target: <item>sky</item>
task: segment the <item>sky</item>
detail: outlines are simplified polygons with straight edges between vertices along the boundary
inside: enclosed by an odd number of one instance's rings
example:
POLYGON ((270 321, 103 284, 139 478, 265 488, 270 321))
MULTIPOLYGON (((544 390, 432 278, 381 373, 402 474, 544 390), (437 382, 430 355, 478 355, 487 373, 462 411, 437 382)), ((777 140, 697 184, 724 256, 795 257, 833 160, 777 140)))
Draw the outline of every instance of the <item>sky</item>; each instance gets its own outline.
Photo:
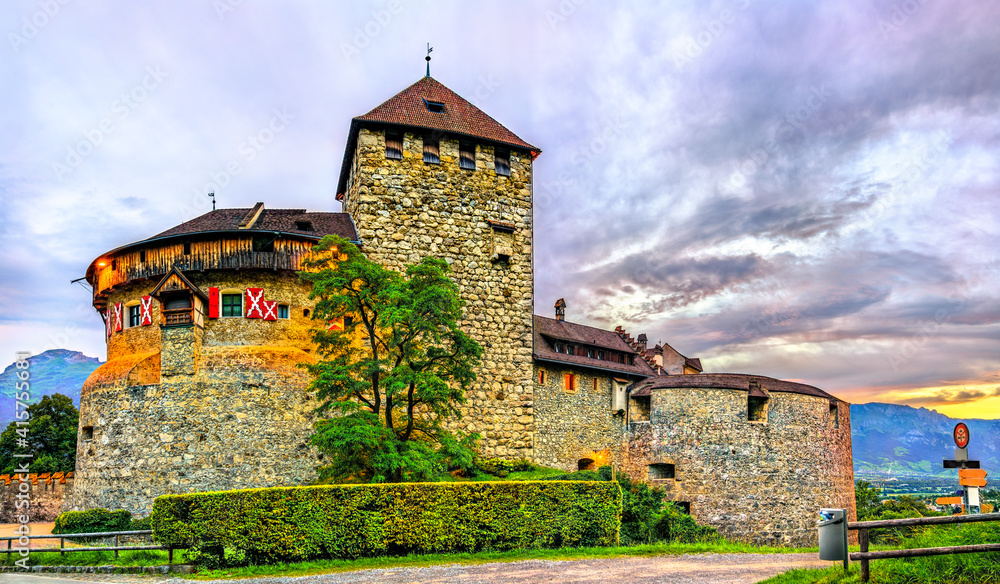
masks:
POLYGON ((702 360, 706 372, 753 373, 814 384, 852 403, 880 401, 932 408, 954 417, 1000 418, 1000 34, 1000 3, 899 0, 758 3, 750 0, 608 3, 587 0, 476 2, 270 2, 235 0, 122 2, 9 1, 0 15, 0 246, 0 356, 59 347, 105 358, 103 326, 80 279, 95 256, 152 235, 211 210, 207 192, 214 190, 220 208, 254 205, 341 212, 334 195, 350 121, 422 77, 427 43, 433 45, 432 75, 543 151, 534 166, 536 312, 550 317, 556 298, 566 298, 568 320, 608 328, 619 325, 702 360))

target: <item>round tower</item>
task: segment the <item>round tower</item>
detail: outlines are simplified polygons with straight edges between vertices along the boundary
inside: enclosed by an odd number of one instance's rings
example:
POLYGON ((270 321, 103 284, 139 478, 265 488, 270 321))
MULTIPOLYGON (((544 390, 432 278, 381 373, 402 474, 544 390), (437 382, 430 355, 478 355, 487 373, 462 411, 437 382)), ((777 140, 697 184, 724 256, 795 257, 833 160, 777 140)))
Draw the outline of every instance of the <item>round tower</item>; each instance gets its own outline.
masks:
POLYGON ((351 219, 344 213, 319 213, 296 209, 270 210, 260 202, 251 209, 218 209, 152 237, 108 252, 93 260, 85 275, 93 290, 93 304, 106 323, 107 361, 90 376, 82 389, 75 483, 70 508, 124 508, 133 513, 148 513, 156 496, 167 493, 301 484, 314 478, 319 456, 308 444, 315 403, 307 390, 308 375, 300 365, 312 361, 310 287, 295 274, 317 240, 330 233, 357 240, 351 219))

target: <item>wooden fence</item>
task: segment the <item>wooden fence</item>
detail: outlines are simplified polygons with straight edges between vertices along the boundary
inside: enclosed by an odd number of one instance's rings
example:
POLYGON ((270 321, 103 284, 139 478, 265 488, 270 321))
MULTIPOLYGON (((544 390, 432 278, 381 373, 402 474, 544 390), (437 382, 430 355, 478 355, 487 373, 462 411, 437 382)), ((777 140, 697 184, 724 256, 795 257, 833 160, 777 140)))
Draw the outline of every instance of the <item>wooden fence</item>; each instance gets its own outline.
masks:
POLYGON ((29 548, 31 553, 58 552, 62 555, 69 552, 113 551, 117 559, 120 551, 157 550, 168 550, 168 563, 173 563, 173 552, 176 548, 154 545, 119 546, 121 536, 153 535, 153 530, 136 530, 129 531, 64 534, 15 536, 11 537, 0 537, 0 541, 7 540, 7 549, 0 548, 0 553, 10 554, 19 553, 22 548, 12 548, 13 540, 19 540, 23 537, 29 540, 29 547, 31 540, 50 539, 60 539, 59 547, 37 548, 29 548), (65 539, 100 538, 110 538, 114 538, 114 546, 82 547, 65 547, 65 539))
POLYGON ((848 522, 847 530, 859 530, 860 552, 848 554, 851 560, 860 561, 863 581, 868 582, 870 578, 869 561, 879 559, 909 557, 920 557, 938 555, 1000 551, 1000 543, 944 547, 869 551, 869 542, 868 531, 872 529, 981 522, 988 521, 1000 521, 1000 512, 975 515, 958 515, 938 517, 925 517, 857 522, 848 522))

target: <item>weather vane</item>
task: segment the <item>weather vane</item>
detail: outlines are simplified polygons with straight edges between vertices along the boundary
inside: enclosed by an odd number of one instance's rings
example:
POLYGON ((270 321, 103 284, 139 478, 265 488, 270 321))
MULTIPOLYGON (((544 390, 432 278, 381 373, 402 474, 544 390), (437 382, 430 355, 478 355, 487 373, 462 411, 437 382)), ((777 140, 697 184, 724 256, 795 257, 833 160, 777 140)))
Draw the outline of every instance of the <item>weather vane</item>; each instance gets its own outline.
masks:
POLYGON ((430 54, 433 50, 429 43, 427 43, 427 55, 425 59, 427 63, 426 76, 430 78, 430 64, 431 58, 430 54))
POLYGON ((216 210, 216 202, 215 195, 214 191, 212 191, 206 195, 212 199, 212 211, 216 210))

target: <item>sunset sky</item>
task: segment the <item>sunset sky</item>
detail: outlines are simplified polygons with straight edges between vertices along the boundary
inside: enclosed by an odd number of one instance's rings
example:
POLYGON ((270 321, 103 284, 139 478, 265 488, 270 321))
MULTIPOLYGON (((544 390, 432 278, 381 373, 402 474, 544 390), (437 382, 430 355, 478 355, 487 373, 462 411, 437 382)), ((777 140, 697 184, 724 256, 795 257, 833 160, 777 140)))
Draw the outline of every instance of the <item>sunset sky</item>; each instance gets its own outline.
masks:
POLYGON ((220 208, 254 205, 340 212, 334 194, 350 119, 368 111, 423 76, 426 43, 433 45, 432 75, 543 151, 535 164, 535 312, 549 317, 556 298, 566 298, 568 320, 647 335, 703 362, 706 372, 744 372, 809 382, 853 403, 880 401, 932 408, 954 417, 1000 418, 1000 3, 905 1, 614 3, 579 0, 481 2, 266 2, 243 0, 122 2, 10 1, 0 16, 0 197, 0 364, 13 361, 15 352, 61 347, 104 358, 103 327, 84 286, 70 283, 103 251, 145 238, 210 210, 206 191, 215 190, 220 208))

